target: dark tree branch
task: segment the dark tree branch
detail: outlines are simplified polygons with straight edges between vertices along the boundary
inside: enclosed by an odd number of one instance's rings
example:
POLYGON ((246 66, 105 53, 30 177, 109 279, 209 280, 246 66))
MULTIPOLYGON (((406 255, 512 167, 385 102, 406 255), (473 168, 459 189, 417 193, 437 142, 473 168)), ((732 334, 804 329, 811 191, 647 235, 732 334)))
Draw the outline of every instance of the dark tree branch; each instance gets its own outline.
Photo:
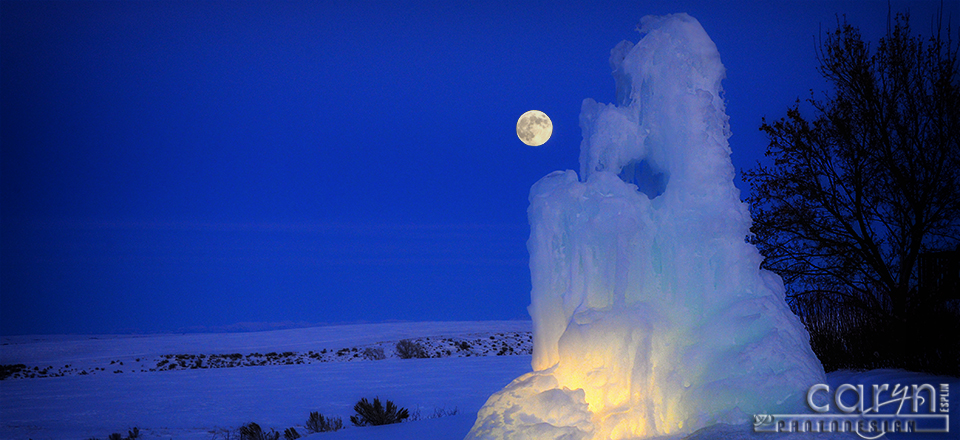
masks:
POLYGON ((813 119, 803 117, 799 100, 787 110, 786 117, 770 122, 764 119, 760 128, 770 139, 766 154, 774 166, 758 165, 741 173, 751 188, 750 203, 754 221, 749 240, 757 246, 765 258, 762 266, 783 276, 789 297, 803 302, 805 297, 833 303, 837 307, 852 307, 891 319, 904 320, 920 300, 910 298, 917 289, 917 266, 922 253, 938 249, 954 249, 960 236, 960 72, 957 61, 960 45, 953 42, 951 28, 926 40, 912 35, 908 15, 898 13, 875 49, 862 40, 859 30, 838 18, 837 28, 818 39, 818 71, 834 88, 821 99, 810 98, 806 101, 814 111, 813 119))

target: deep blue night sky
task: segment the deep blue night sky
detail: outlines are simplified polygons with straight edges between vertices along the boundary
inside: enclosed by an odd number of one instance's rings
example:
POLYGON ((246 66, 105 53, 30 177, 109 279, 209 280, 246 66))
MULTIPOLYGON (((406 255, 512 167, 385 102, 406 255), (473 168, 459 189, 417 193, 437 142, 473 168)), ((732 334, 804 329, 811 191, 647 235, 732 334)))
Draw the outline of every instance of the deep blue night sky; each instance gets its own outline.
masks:
MULTIPOLYGON (((615 88, 608 63, 609 51, 622 39, 639 40, 635 27, 643 15, 686 11, 698 19, 717 45, 727 70, 726 91, 734 166, 740 170, 761 159, 766 140, 758 130, 761 117, 780 118, 795 99, 826 88, 815 69, 815 34, 835 26, 840 13, 875 42, 886 26, 887 2, 715 2, 465 2, 372 2, 352 1, 81 1, 0 3, 0 252, 0 334, 206 331, 326 323, 438 320, 528 319, 527 196, 531 184, 555 169, 576 169, 580 137, 578 117, 583 98, 612 102, 615 88), (555 123, 553 139, 537 149, 520 143, 514 131, 517 118, 529 108, 545 111, 555 123)), ((911 10, 915 29, 927 35, 938 1, 893 2, 894 11, 911 10)), ((945 14, 960 21, 957 4, 948 1, 945 14)))

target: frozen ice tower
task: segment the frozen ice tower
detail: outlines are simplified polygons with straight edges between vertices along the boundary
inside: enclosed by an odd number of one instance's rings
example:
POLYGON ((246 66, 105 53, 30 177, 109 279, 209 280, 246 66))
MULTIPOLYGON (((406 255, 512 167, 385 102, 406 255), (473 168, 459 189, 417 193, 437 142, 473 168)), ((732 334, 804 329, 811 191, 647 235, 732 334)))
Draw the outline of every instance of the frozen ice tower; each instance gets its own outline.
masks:
POLYGON ((534 330, 533 372, 522 376, 488 399, 467 439, 586 439, 609 440, 682 435, 715 423, 744 423, 754 414, 804 412, 807 387, 825 381, 822 367, 809 345, 807 332, 785 304, 781 278, 759 268, 762 258, 755 247, 744 241, 752 220, 733 183, 734 173, 727 140, 730 135, 720 84, 726 73, 716 47, 696 19, 684 14, 642 18, 641 39, 636 45, 623 41, 612 50, 610 60, 616 82, 616 104, 600 104, 590 99, 584 100, 579 121, 583 132, 579 177, 573 170, 552 172, 532 186, 528 214, 532 231, 528 243, 532 284, 530 312, 534 330))

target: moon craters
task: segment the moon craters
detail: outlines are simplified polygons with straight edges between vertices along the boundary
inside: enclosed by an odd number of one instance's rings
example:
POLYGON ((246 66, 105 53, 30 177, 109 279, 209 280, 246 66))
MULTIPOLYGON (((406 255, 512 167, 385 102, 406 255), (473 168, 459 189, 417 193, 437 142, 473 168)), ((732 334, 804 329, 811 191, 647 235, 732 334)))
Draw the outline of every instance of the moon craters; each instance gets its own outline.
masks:
POLYGON ((519 139, 526 144, 532 146, 539 146, 546 142, 550 137, 552 133, 552 122, 547 115, 540 111, 536 110, 531 110, 524 113, 518 120, 516 129, 519 139))

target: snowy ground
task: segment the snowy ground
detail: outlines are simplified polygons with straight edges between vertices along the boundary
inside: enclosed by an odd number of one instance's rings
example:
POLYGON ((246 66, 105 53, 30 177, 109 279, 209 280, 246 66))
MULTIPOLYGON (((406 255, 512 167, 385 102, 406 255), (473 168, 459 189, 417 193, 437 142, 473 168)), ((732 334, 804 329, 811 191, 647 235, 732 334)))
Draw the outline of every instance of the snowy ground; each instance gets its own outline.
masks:
MULTIPOLYGON (((0 439, 88 439, 138 427, 144 439, 212 440, 220 429, 234 429, 250 421, 280 431, 294 426, 304 433, 303 425, 310 411, 342 417, 347 426, 356 400, 378 396, 428 416, 438 409, 459 410, 456 415, 380 427, 347 427, 340 431, 309 436, 314 439, 414 439, 449 440, 463 438, 474 422, 476 412, 491 394, 530 369, 529 322, 505 321, 501 322, 452 322, 380 324, 322 327, 250 333, 125 336, 21 336, 0 338, 0 365, 25 364, 0 383, 0 439), (396 357, 392 347, 401 339, 420 340, 436 358, 403 360, 396 357), (365 360, 361 354, 366 347, 383 347, 387 360, 365 360), (212 355, 239 354, 241 362, 229 365, 211 362, 212 355)), ((952 408, 956 408, 960 382, 955 378, 938 378, 893 371, 878 371, 863 373, 839 372, 829 375, 830 383, 950 383, 952 408)), ((789 438, 778 434, 751 435, 747 426, 713 427, 693 436, 697 438, 789 438)), ((937 438, 959 438, 956 417, 951 419, 951 434, 937 438)), ((889 436, 885 438, 936 438, 931 436, 889 436)))

